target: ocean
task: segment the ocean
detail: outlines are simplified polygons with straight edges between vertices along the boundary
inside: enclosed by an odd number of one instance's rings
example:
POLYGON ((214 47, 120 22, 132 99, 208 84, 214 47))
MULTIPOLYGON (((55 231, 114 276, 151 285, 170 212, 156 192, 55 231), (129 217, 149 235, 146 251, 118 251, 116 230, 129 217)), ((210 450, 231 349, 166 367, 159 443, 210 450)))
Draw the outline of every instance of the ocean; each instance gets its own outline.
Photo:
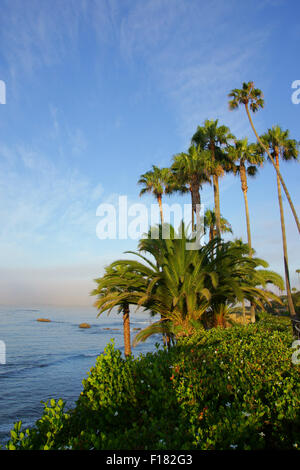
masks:
MULTIPOLYGON (((6 443, 9 438, 9 431, 13 426, 15 422, 21 420, 26 427, 31 426, 41 415, 43 408, 42 403, 51 398, 62 398, 66 403, 67 408, 72 407, 77 399, 82 389, 82 381, 95 363, 97 356, 102 353, 107 343, 114 337, 116 347, 124 352, 123 341, 122 315, 113 312, 108 316, 104 314, 97 318, 95 308, 90 307, 72 308, 68 307, 16 308, 0 307, 0 341, 4 341, 6 348, 6 364, 0 363, 0 444, 6 443), (88 329, 79 329, 79 323, 88 322, 92 327, 88 329), (40 318, 49 318, 51 322, 44 323, 36 321, 40 318)), ((131 324, 132 338, 136 332, 133 328, 143 328, 155 320, 146 313, 133 312, 131 316, 131 324)), ((133 349, 134 356, 155 350, 155 343, 161 343, 161 336, 155 335, 133 349)))

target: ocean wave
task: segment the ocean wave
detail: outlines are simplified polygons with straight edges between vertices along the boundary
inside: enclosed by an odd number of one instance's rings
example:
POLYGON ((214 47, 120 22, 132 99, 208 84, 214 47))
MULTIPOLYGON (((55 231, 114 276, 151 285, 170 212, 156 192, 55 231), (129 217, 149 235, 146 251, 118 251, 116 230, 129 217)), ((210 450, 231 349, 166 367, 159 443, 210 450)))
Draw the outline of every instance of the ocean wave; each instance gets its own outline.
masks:
POLYGON ((21 373, 34 369, 38 369, 45 368, 65 363, 76 360, 87 358, 97 357, 103 352, 101 351, 97 352, 85 353, 79 353, 58 358, 54 360, 40 363, 39 362, 27 364, 19 364, 21 363, 13 364, 14 363, 3 365, 0 369, 0 381, 2 377, 10 377, 15 376, 21 373), (14 370, 11 369, 14 368, 14 370))

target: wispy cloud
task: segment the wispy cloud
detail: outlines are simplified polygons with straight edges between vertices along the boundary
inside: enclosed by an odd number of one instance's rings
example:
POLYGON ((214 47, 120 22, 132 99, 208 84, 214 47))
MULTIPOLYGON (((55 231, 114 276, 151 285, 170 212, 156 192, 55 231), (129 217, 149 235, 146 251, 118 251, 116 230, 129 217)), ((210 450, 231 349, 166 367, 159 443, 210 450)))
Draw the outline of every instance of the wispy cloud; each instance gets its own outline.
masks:
POLYGON ((121 24, 120 48, 125 59, 133 61, 144 60, 147 71, 156 85, 167 97, 177 116, 178 126, 184 140, 189 139, 196 126, 206 118, 221 118, 240 136, 249 130, 246 120, 242 120, 234 114, 228 112, 227 95, 231 88, 239 85, 242 80, 247 80, 255 62, 260 56, 263 47, 269 36, 268 28, 254 30, 251 21, 248 27, 237 22, 233 29, 232 13, 233 9, 243 9, 236 1, 223 2, 216 0, 212 2, 204 2, 176 0, 171 4, 164 0, 136 2, 121 24))
POLYGON ((79 25, 81 18, 85 16, 87 2, 83 0, 69 0, 62 5, 59 0, 54 0, 51 3, 46 0, 30 0, 30 5, 26 4, 21 0, 3 0, 1 7, 2 12, 1 17, 0 28, 1 52, 5 61, 7 62, 13 75, 22 71, 29 73, 33 73, 36 69, 44 65, 49 66, 61 61, 64 56, 71 51, 76 49, 76 41, 78 37, 79 25))
MULTIPOLYGON (((59 168, 37 149, 28 148, 21 145, 12 148, 0 147, 0 217, 3 222, 0 232, 1 245, 8 248, 2 258, 2 263, 11 263, 17 261, 18 255, 23 247, 25 259, 32 255, 34 251, 44 250, 48 243, 52 248, 57 242, 58 248, 57 258, 61 257, 61 251, 74 248, 80 251, 83 247, 79 240, 81 236, 85 245, 95 238, 95 228, 97 220, 95 216, 97 201, 103 191, 100 183, 94 185, 77 171, 63 168, 59 168)), ((46 259, 54 256, 44 251, 43 258, 46 259)), ((18 260, 23 264, 24 260, 22 257, 18 260)))
MULTIPOLYGON (((98 42, 98 52, 108 45, 115 53, 111 59, 115 61, 119 57, 127 63, 128 67, 135 67, 142 63, 144 67, 144 93, 148 87, 157 89, 167 97, 176 117, 180 133, 185 141, 197 124, 207 117, 219 117, 233 127, 233 131, 240 135, 244 133, 247 123, 235 115, 227 113, 227 94, 230 89, 249 77, 254 62, 259 56, 269 34, 267 26, 262 30, 254 27, 250 17, 248 24, 241 24, 232 13, 235 9, 243 16, 243 7, 238 0, 202 2, 195 0, 158 0, 128 1, 105 0, 101 1, 71 0, 66 1, 62 9, 60 0, 30 0, 30 8, 25 8, 22 0, 4 0, 2 7, 2 19, 3 25, 0 29, 1 53, 11 72, 10 80, 16 79, 21 80, 22 73, 32 73, 44 66, 49 67, 61 62, 68 56, 76 54, 80 41, 81 28, 92 27, 92 33, 98 42)), ((252 7, 250 14, 255 15, 255 11, 261 7, 259 2, 252 7)), ((55 108, 52 112, 55 126, 55 108)), ((77 134, 77 144, 81 138, 77 134)))

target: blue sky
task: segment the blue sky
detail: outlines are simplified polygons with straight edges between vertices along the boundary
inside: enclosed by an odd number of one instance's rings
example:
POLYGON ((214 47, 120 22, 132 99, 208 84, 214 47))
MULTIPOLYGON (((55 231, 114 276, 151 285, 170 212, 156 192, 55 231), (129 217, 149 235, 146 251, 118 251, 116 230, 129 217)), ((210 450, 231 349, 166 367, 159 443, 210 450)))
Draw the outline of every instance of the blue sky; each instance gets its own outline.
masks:
MULTIPOLYGON (((96 235, 96 209, 101 202, 115 202, 119 195, 127 195, 130 202, 139 202, 137 179, 153 165, 168 166, 174 154, 186 150, 196 127, 206 119, 218 119, 238 137, 254 140, 244 111, 228 112, 227 92, 251 79, 265 94, 265 108, 253 117, 260 134, 276 123, 289 130, 291 137, 299 140, 300 105, 291 104, 292 82, 299 79, 300 4, 296 1, 272 0, 229 1, 172 0, 2 0, 0 8, 0 79, 6 82, 6 105, 0 104, 0 251, 0 302, 24 304, 91 304, 88 293, 93 286, 92 279, 102 272, 103 266, 127 249, 135 249, 137 242, 130 240, 99 240, 96 235)), ((275 173, 267 163, 256 179, 250 182, 248 194, 254 245, 258 255, 266 259, 274 269, 282 273, 282 248, 275 173)), ((232 223, 234 236, 246 238, 244 206, 239 180, 227 175, 221 182, 221 212, 232 223)), ((292 285, 299 284, 294 271, 299 267, 299 236, 285 200, 287 232, 292 285)), ((282 172, 298 212, 300 212, 299 163, 282 164, 282 172)), ((202 200, 208 208, 214 204, 210 187, 203 189, 202 200)), ((151 198, 146 197, 144 203, 151 204, 151 198)))

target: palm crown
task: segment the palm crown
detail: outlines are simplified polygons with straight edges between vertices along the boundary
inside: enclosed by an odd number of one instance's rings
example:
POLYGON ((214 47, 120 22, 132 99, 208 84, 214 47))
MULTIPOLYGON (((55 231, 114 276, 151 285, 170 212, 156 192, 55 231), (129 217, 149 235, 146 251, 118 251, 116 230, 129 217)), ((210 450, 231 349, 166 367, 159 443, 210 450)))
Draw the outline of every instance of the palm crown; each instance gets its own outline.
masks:
POLYGON ((250 110, 254 113, 258 111, 259 109, 264 107, 264 102, 263 95, 260 89, 254 87, 254 83, 255 82, 251 81, 247 83, 245 81, 242 85, 242 89, 234 89, 229 93, 228 97, 232 99, 229 102, 229 108, 232 110, 238 108, 241 103, 247 107, 249 106, 250 110))
POLYGON ((260 149, 256 144, 248 144, 248 138, 243 138, 245 139, 235 140, 234 145, 229 148, 228 152, 231 160, 229 165, 233 173, 236 174, 241 172, 242 168, 245 168, 248 176, 252 177, 256 175, 257 171, 257 165, 262 166, 264 161, 263 155, 261 154, 260 149))
POLYGON ((182 152, 178 154, 173 157, 173 163, 171 169, 175 175, 177 175, 179 181, 189 186, 191 185, 193 181, 198 183, 201 186, 205 182, 209 182, 209 175, 207 170, 207 166, 209 159, 209 154, 206 152, 201 150, 200 146, 195 146, 193 145, 189 147, 188 152, 182 152))
POLYGON ((279 157, 286 161, 293 160, 297 160, 299 154, 297 141, 289 138, 289 130, 282 130, 280 126, 277 125, 272 127, 272 129, 268 129, 267 133, 263 134, 261 137, 262 142, 269 148, 273 157, 279 157))
POLYGON ((187 187, 191 194, 192 202, 192 228, 194 228, 194 213, 199 219, 200 194, 199 190, 202 188, 202 184, 207 182, 210 183, 210 176, 208 170, 210 155, 208 151, 202 150, 200 146, 191 145, 186 153, 183 152, 174 156, 173 159, 173 163, 171 169, 179 185, 179 188, 187 187))
POLYGON ((170 172, 169 168, 160 168, 152 164, 152 169, 142 175, 137 183, 144 186, 140 192, 140 196, 148 192, 153 194, 157 198, 162 196, 165 192, 167 187, 170 181, 170 172))
MULTIPOLYGON (((205 210, 204 219, 204 228, 205 230, 209 229, 209 236, 210 242, 216 235, 216 220, 215 211, 210 209, 205 210)), ((232 233, 232 229, 231 225, 226 218, 220 216, 221 233, 232 233)))
POLYGON ((192 138, 192 143, 203 149, 210 151, 212 157, 206 163, 209 171, 211 175, 215 174, 218 176, 222 176, 224 172, 224 165, 227 160, 227 156, 225 149, 230 140, 234 138, 228 127, 224 125, 218 126, 218 119, 216 120, 205 120, 203 126, 198 126, 197 130, 192 138))

